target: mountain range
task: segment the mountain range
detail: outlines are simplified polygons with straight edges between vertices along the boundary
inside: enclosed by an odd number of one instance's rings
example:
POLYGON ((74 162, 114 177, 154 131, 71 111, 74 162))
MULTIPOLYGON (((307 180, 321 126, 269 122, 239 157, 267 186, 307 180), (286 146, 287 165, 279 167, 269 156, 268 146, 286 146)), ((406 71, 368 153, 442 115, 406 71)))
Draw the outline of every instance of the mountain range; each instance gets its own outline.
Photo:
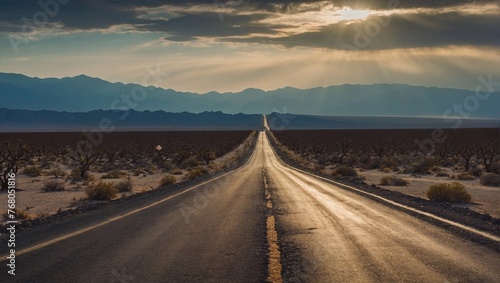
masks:
MULTIPOLYGON (((31 110, 16 110, 0 108, 0 132, 24 132, 55 131, 106 130, 111 129, 119 131, 194 130, 263 130, 263 116, 259 114, 227 114, 220 112, 203 112, 198 114, 185 112, 179 113, 169 113, 162 111, 140 111, 130 110, 124 111, 102 110, 95 110, 87 112, 65 112, 46 110, 35 111, 31 110)), ((452 119, 448 121, 441 118, 395 117, 328 116, 320 116, 274 113, 267 115, 268 126, 274 131, 300 129, 377 129, 452 128, 457 125, 463 128, 500 128, 500 119, 452 119)))
POLYGON ((46 110, 76 112, 85 112, 97 110, 108 110, 129 108, 138 111, 156 111, 201 113, 207 111, 220 111, 227 114, 268 114, 274 112, 290 113, 306 115, 337 116, 373 116, 436 117, 465 115, 455 110, 457 106, 465 109, 467 118, 500 119, 500 92, 491 93, 487 100, 476 100, 478 105, 470 105, 474 100, 474 92, 467 90, 414 86, 399 84, 345 85, 300 89, 289 87, 268 91, 250 88, 237 93, 226 93, 210 92, 202 94, 178 91, 150 86, 145 87, 135 84, 113 83, 84 75, 64 78, 34 78, 19 74, 0 73, 0 108, 24 110, 46 110))
POLYGON ((0 108, 0 132, 24 132, 57 131, 94 130, 106 131, 111 129, 122 131, 136 130, 143 131, 166 130, 257 130, 263 129, 263 116, 259 114, 250 115, 244 114, 227 114, 220 112, 205 112, 196 114, 187 112, 177 113, 169 113, 162 111, 140 111, 130 110, 124 111, 102 110, 95 110, 87 112, 80 112, 76 113, 44 110, 37 111, 29 110, 15 110, 0 108))

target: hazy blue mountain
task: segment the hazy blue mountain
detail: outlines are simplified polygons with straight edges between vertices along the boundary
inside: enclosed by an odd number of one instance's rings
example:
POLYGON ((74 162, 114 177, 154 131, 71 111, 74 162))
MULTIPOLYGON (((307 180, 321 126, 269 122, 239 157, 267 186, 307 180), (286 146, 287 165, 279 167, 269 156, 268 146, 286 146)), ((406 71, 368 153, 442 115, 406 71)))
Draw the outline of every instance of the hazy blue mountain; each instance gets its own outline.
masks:
POLYGON ((111 127, 116 127, 117 130, 192 130, 198 129, 209 130, 224 129, 228 130, 247 129, 251 129, 260 130, 263 125, 263 119, 262 115, 229 114, 225 114, 221 112, 205 112, 197 114, 184 112, 182 113, 167 113, 163 111, 144 111, 140 112, 133 110, 119 112, 111 110, 96 110, 84 113, 80 112, 76 113, 64 112, 45 110, 38 111, 24 110, 13 110, 0 108, 0 131, 8 132, 23 131, 74 130, 84 129, 87 130, 99 130, 104 131, 111 127))
MULTIPOLYGON (((0 73, 0 108, 31 110, 50 110, 76 112, 84 112, 101 109, 106 110, 120 108, 126 105, 119 101, 138 90, 144 91, 146 98, 130 106, 137 111, 155 111, 200 113, 206 111, 220 111, 231 114, 241 113, 250 114, 263 114, 275 112, 284 112, 309 115, 342 116, 424 116, 441 117, 449 110, 453 110, 455 104, 462 105, 467 98, 474 95, 473 91, 442 88, 412 86, 400 84, 346 85, 313 88, 305 90, 287 87, 271 91, 266 91, 250 88, 237 93, 223 93, 211 92, 203 94, 176 91, 149 86, 145 88, 134 84, 112 83, 103 80, 82 75, 70 78, 54 79, 39 79, 17 74, 0 73)), ((486 101, 480 101, 476 110, 467 112, 471 117, 484 118, 500 118, 500 92, 494 92, 486 101)), ((449 115, 459 115, 452 111, 449 115)))
POLYGON ((358 116, 320 116, 273 113, 267 115, 268 125, 273 131, 304 129, 450 129, 458 127, 461 128, 500 128, 500 119, 471 119, 469 118, 465 119, 458 117, 453 119, 412 117, 390 117, 358 116))
MULTIPOLYGON (((0 108, 0 132, 32 131, 99 130, 99 126, 108 124, 118 130, 208 130, 225 129, 229 130, 244 129, 262 130, 263 126, 263 116, 259 114, 225 114, 221 112, 204 112, 196 114, 187 112, 177 113, 169 113, 162 111, 138 111, 132 110, 119 112, 111 110, 96 110, 88 112, 66 112, 46 110, 35 111, 31 110, 14 110, 0 108)), ((441 118, 389 117, 335 116, 320 116, 272 113, 266 116, 269 124, 273 131, 299 129, 390 129, 403 128, 407 129, 416 128, 453 128, 458 120, 461 128, 500 128, 500 119, 465 119, 446 121, 441 118)))

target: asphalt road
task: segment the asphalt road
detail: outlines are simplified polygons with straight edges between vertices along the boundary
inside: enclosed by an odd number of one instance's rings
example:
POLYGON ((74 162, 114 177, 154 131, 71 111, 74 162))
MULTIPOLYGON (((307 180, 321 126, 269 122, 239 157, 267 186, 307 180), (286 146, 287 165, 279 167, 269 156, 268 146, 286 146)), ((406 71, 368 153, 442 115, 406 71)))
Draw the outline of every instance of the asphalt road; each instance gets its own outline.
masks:
MULTIPOLYGON (((134 213, 138 209, 161 199, 156 195, 143 199, 97 211, 70 221, 23 231, 17 235, 17 245, 19 250, 63 235, 67 235, 86 227, 92 227, 110 218, 132 212, 130 215, 53 244, 16 256, 16 277, 7 275, 3 260, 0 282, 132 282, 265 282, 267 274, 267 254, 265 204, 262 170, 262 150, 259 145, 247 164, 234 172, 153 206, 134 213)), ((5 253, 6 241, 2 241, 1 255, 5 253)))
POLYGON ((282 261, 284 268, 283 276, 286 282, 500 282, 500 255, 496 252, 455 236, 444 230, 400 211, 336 186, 328 182, 290 168, 280 162, 270 146, 263 146, 267 178, 272 196, 283 256, 282 261))
MULTIPOLYGON (((453 235, 446 231, 402 212, 338 187, 327 182, 290 168, 281 163, 270 147, 266 136, 261 132, 254 152, 248 163, 238 170, 189 190, 158 194, 105 208, 55 224, 39 226, 17 234, 18 254, 16 258, 16 277, 6 275, 5 260, 1 262, 0 282, 265 282, 267 277, 268 249, 266 221, 269 209, 265 194, 263 170, 264 167, 279 239, 284 282, 500 282, 500 258, 499 253, 453 235)), ((6 241, 1 241, 1 254, 5 253, 6 241)))

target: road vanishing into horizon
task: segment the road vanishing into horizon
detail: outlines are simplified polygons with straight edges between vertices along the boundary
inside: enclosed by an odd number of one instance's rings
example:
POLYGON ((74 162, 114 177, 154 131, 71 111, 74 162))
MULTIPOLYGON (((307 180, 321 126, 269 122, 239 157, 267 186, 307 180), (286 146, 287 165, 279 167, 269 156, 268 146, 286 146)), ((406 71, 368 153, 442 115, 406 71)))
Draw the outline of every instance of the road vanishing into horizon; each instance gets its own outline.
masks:
MULTIPOLYGON (((244 166, 194 187, 155 193, 86 213, 52 224, 37 226, 17 234, 16 276, 7 275, 5 256, 1 260, 0 282, 267 282, 438 282, 500 282, 500 257, 498 252, 454 235, 447 231, 403 212, 339 187, 334 184, 290 167, 282 163, 271 147, 266 134, 260 131, 253 154, 244 166), (273 237, 277 231, 279 250, 272 250, 276 243, 273 237)), ((6 241, 1 240, 1 255, 6 253, 6 241)))

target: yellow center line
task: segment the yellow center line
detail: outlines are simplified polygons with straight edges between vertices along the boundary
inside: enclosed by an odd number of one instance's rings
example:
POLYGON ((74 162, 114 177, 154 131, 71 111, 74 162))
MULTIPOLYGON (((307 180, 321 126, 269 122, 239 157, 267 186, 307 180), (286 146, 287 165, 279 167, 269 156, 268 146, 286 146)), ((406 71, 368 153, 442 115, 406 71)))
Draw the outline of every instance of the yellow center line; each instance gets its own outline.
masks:
MULTIPOLYGON (((267 282, 278 283, 282 283, 283 281, 281 274, 282 273, 281 256, 279 249, 277 232, 275 228, 275 218, 272 214, 267 217, 266 223, 267 233, 267 239, 269 252, 268 265, 268 273, 267 282)), ((266 207, 272 211, 272 207, 271 195, 268 189, 267 179, 264 174, 264 185, 266 193, 266 200, 267 198, 266 207)))

